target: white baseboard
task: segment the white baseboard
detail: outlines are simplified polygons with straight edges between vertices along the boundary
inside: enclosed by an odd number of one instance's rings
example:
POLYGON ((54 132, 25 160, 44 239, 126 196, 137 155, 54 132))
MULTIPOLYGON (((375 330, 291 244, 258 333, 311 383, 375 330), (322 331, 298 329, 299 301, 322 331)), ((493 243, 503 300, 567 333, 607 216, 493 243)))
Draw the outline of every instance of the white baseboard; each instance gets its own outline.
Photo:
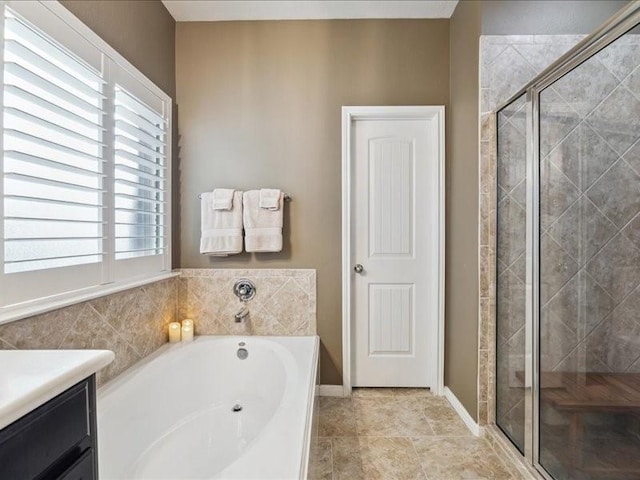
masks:
POLYGON ((449 388, 445 386, 444 389, 444 395, 458 415, 459 415, 465 424, 469 429, 475 436, 480 436, 482 432, 481 428, 468 412, 463 405, 449 388))
POLYGON ((344 389, 342 385, 319 385, 319 396, 327 396, 340 397, 344 396, 344 389))

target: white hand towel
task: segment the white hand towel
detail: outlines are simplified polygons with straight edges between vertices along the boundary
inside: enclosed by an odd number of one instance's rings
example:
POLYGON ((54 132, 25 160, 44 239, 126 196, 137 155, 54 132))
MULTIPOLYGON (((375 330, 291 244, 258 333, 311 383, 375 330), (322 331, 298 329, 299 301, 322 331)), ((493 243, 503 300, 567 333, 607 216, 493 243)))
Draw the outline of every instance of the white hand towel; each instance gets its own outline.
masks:
POLYGON ((201 203, 201 232, 200 253, 213 256, 225 256, 233 254, 241 253, 243 248, 242 225, 243 218, 242 213, 242 191, 236 191, 233 195, 231 210, 214 210, 213 205, 214 197, 212 192, 203 193, 201 203))
POLYGON ((277 189, 260 189, 260 196, 259 207, 263 209, 272 210, 278 210, 280 205, 279 204, 280 202, 281 190, 277 189))
POLYGON ((278 252, 282 250, 283 242, 282 232, 283 220, 283 194, 281 193, 278 200, 278 210, 268 210, 260 207, 260 190, 253 190, 244 193, 243 199, 244 213, 243 211, 245 234, 245 250, 248 252, 278 252))
POLYGON ((214 210, 231 210, 233 201, 234 193, 234 189, 214 189, 213 193, 213 197, 212 206, 214 210))

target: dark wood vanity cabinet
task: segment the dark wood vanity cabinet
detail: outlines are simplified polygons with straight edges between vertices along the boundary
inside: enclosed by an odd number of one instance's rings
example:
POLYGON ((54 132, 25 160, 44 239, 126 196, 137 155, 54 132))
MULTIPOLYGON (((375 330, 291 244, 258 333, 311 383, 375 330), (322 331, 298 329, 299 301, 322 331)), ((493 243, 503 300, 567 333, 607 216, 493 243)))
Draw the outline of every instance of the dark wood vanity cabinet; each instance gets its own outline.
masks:
POLYGON ((0 431, 0 480, 93 480, 98 478, 97 461, 97 441, 95 395, 95 376, 91 376, 77 384, 0 431))

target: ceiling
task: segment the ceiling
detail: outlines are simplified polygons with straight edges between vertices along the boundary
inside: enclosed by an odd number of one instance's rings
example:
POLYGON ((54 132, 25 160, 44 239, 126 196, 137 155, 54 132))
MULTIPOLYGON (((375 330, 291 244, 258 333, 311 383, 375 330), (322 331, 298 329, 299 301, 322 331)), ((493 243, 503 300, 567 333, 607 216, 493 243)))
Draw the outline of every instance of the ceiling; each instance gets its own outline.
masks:
POLYGON ((450 18, 459 0, 348 0, 344 1, 290 0, 277 1, 271 0, 162 0, 164 4, 175 20, 180 22, 197 21, 269 20, 333 19, 382 18, 450 18))

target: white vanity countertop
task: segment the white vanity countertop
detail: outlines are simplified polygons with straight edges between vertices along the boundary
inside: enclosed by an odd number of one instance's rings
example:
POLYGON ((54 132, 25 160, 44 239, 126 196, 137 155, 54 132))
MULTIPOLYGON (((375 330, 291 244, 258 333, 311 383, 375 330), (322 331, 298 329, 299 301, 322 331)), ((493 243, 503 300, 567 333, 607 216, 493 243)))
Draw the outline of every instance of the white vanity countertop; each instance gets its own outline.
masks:
POLYGON ((0 430, 64 391, 108 365, 114 360, 115 356, 113 352, 106 350, 0 350, 0 430))

